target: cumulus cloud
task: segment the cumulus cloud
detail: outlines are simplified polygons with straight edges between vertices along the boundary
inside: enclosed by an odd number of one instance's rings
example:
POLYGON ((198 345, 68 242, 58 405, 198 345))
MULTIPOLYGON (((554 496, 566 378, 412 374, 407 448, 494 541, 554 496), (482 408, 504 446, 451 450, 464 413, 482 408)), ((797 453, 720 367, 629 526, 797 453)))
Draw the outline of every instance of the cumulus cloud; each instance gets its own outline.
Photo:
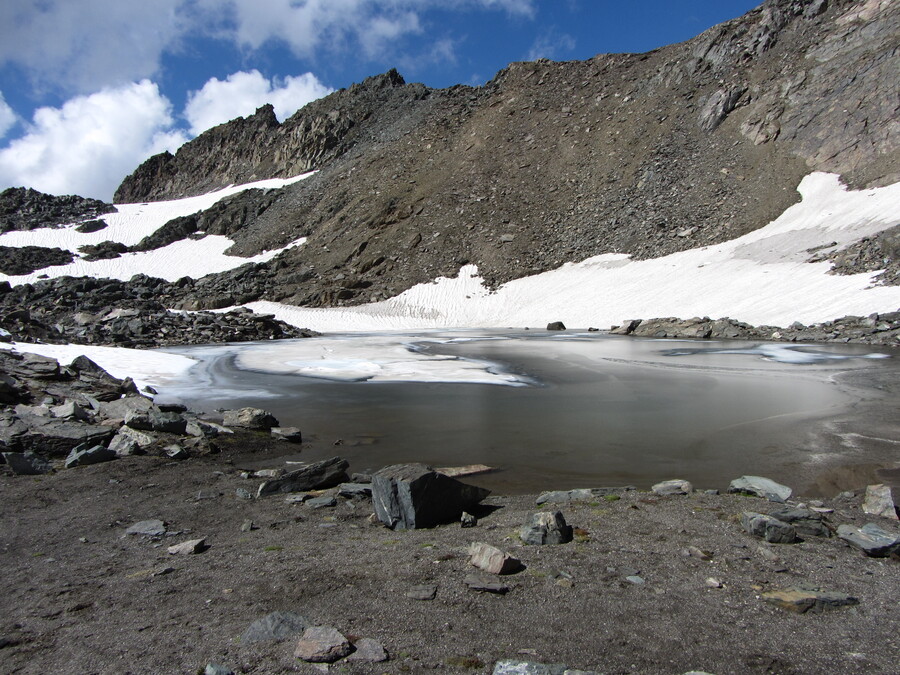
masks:
POLYGON ((94 94, 72 98, 60 108, 43 107, 37 110, 24 135, 0 151, 0 185, 25 185, 54 194, 77 194, 109 200, 120 181, 148 156, 167 150, 174 150, 188 139, 182 132, 171 130, 173 121, 170 102, 161 95, 156 84, 146 80, 121 87, 105 89, 94 94))
POLYGON ((10 130, 17 120, 15 112, 13 111, 5 101, 2 92, 0 92, 0 138, 4 137, 9 130, 10 130))
POLYGON ((281 122, 306 104, 331 92, 329 88, 324 85, 310 72, 294 77, 267 79, 257 69, 249 72, 238 72, 230 75, 223 81, 213 77, 198 91, 192 92, 189 96, 184 115, 190 125, 190 133, 195 136, 216 125, 238 117, 252 114, 261 104, 270 103, 274 106, 276 116, 281 122))
MULTIPOLYGON (((232 16, 231 38, 244 48, 256 50, 270 40, 284 42, 300 58, 313 58, 320 50, 339 51, 358 47, 366 58, 372 59, 386 52, 396 51, 397 42, 404 37, 424 33, 423 16, 431 10, 469 11, 476 10, 503 11, 514 16, 533 18, 536 13, 535 0, 257 0, 251 3, 234 0, 226 0, 232 16)), ((221 6, 221 0, 199 0, 204 7, 214 3, 221 6)))
POLYGON ((189 12, 191 3, 186 0, 154 0, 150 2, 123 2, 119 0, 43 0, 39 2, 0 2, 0 65, 11 63, 21 67, 38 89, 49 86, 67 93, 89 93, 101 86, 120 85, 152 75, 158 71, 162 54, 175 47, 186 33, 197 28, 197 17, 189 12))
POLYGON ((153 0, 149 2, 124 2, 120 0, 38 0, 17 2, 9 0, 0 3, 0 67, 12 64, 27 75, 37 91, 50 89, 67 94, 86 94, 104 86, 119 86, 144 78, 152 78, 160 73, 163 55, 180 51, 194 37, 210 37, 230 42, 252 52, 271 41, 287 45, 298 58, 319 58, 322 53, 344 53, 351 49, 367 60, 382 60, 386 53, 395 61, 404 55, 402 39, 423 33, 433 11, 493 11, 531 20, 536 14, 536 0, 253 0, 153 0))

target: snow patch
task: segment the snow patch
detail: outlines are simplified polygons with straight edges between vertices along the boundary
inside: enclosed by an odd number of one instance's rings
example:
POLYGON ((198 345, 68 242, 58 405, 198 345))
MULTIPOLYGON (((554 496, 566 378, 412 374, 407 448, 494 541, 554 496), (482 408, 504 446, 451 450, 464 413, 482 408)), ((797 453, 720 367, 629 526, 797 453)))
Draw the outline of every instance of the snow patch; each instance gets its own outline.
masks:
POLYGON ((311 309, 266 302, 251 303, 247 306, 295 325, 330 331, 476 327, 544 326, 549 321, 561 320, 568 326, 608 328, 630 318, 709 316, 715 318, 727 316, 753 324, 787 325, 793 322, 815 323, 850 314, 859 315, 897 311, 900 306, 900 287, 871 286, 873 274, 829 275, 829 262, 808 263, 811 248, 836 243, 838 248, 900 223, 900 185, 850 192, 834 174, 814 173, 804 178, 798 189, 803 199, 765 227, 729 242, 680 252, 657 259, 636 261, 621 253, 600 255, 541 274, 511 281, 493 292, 486 288, 474 265, 463 266, 456 278, 440 278, 431 283, 418 285, 393 298, 376 303, 347 308, 311 309))
POLYGON ((156 351, 70 344, 58 345, 23 343, 0 343, 0 348, 13 350, 17 352, 37 354, 57 359, 62 365, 69 365, 77 357, 83 355, 90 359, 116 378, 123 379, 130 376, 141 390, 149 384, 156 388, 164 386, 169 382, 184 375, 188 370, 196 364, 195 360, 181 355, 156 351))
MULTIPOLYGON (((266 262, 285 249, 304 244, 307 238, 301 238, 280 249, 272 250, 250 258, 226 255, 225 251, 235 242, 223 236, 209 235, 199 240, 185 239, 156 250, 140 253, 127 253, 118 258, 89 262, 77 257, 71 264, 48 267, 27 275, 16 276, 0 275, 0 280, 7 280, 13 284, 33 283, 41 277, 82 276, 128 280, 137 273, 173 281, 186 276, 196 278, 212 273, 226 271, 248 263, 266 262)), ((136 244, 174 218, 186 216, 208 209, 221 199, 252 188, 263 189, 281 188, 311 176, 313 172, 287 179, 267 179, 237 186, 231 186, 200 196, 168 201, 117 205, 118 212, 102 216, 108 227, 93 233, 79 233, 74 224, 58 228, 41 228, 30 231, 15 231, 0 235, 0 244, 13 247, 34 246, 66 249, 77 255, 79 247, 113 241, 130 246, 136 244)))

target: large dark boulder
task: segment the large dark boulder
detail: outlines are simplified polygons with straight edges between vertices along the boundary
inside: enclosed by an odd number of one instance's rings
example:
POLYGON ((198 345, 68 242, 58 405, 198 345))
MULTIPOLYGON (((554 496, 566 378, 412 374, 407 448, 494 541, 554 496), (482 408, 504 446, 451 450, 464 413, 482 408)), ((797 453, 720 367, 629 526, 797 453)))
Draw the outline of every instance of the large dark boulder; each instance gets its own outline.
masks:
POLYGON ((440 524, 459 520, 463 512, 470 509, 489 495, 490 490, 466 484, 442 474, 423 464, 399 464, 384 468, 374 474, 372 481, 372 496, 376 515, 381 522, 394 529, 414 529, 431 527, 440 524))

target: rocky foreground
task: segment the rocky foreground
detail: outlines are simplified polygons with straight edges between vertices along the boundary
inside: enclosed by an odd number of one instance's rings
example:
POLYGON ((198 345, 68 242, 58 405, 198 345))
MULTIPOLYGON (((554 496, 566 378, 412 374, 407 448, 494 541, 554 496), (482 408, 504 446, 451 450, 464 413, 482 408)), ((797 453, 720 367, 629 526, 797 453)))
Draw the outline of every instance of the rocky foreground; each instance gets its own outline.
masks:
POLYGON ((177 406, 157 405, 126 381, 114 379, 83 357, 66 368, 50 359, 2 353, 4 467, 0 465, 0 551, 5 580, 0 609, 0 670, 11 673, 96 672, 280 673, 293 672, 393 673, 434 671, 456 673, 896 673, 897 578, 900 544, 895 470, 882 473, 883 483, 822 500, 803 500, 775 481, 749 476, 732 481, 728 494, 695 491, 686 480, 665 481, 646 493, 629 487, 600 487, 519 497, 487 496, 487 491, 417 464, 386 467, 372 475, 354 475, 341 457, 308 464, 286 464, 270 458, 300 450, 301 430, 282 428, 263 410, 226 411, 217 419, 205 419, 177 406))

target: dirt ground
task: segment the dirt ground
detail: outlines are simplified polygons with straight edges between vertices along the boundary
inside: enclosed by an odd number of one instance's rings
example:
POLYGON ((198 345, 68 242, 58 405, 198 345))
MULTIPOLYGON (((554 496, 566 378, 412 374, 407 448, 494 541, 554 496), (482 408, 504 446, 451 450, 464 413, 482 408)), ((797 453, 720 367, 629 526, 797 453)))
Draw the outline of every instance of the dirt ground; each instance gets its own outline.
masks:
MULTIPOLYGON (((535 508, 533 496, 489 496, 476 528, 455 524, 417 531, 392 531, 369 521, 371 502, 339 499, 337 507, 321 509, 286 502, 284 495, 250 500, 237 497, 238 487, 254 491, 260 480, 241 478, 241 459, 224 454, 175 462, 153 457, 133 457, 38 477, 0 476, 0 562, 4 581, 0 607, 0 673, 196 673, 208 663, 224 664, 238 673, 320 672, 292 656, 296 638, 274 643, 242 644, 239 637, 251 622, 275 610, 296 611, 314 624, 332 625, 346 635, 374 638, 386 646, 391 660, 376 664, 337 662, 331 673, 490 673, 497 659, 521 659, 607 673, 882 673, 896 673, 899 639, 898 560, 868 558, 837 539, 812 538, 795 545, 766 544, 744 533, 736 516, 743 510, 766 511, 775 505, 758 498, 702 494, 667 498, 635 490, 617 499, 563 505, 566 520, 580 530, 575 542, 556 546, 521 546, 516 530, 535 508), (472 541, 491 543, 523 560, 525 570, 500 579, 512 588, 505 596, 470 590, 463 581, 473 570, 464 551, 472 541), (860 604, 817 613, 794 614, 762 601, 761 592, 801 584, 852 594, 860 604), (150 518, 164 519, 172 535, 158 539, 123 535, 129 525, 150 518), (198 555, 169 556, 166 546, 203 536, 210 548, 198 555), (412 600, 405 593, 422 583, 438 586, 434 600, 412 600), (690 545, 713 553, 708 562, 683 553, 690 545), (241 531, 245 520, 252 520, 258 529, 241 531), (722 583, 721 589, 706 585, 710 576, 722 583), (632 584, 626 576, 640 576, 646 583, 632 584)), ((867 522, 858 497, 829 500, 831 524, 867 522)), ((897 522, 875 518, 883 528, 898 532, 897 522)))

